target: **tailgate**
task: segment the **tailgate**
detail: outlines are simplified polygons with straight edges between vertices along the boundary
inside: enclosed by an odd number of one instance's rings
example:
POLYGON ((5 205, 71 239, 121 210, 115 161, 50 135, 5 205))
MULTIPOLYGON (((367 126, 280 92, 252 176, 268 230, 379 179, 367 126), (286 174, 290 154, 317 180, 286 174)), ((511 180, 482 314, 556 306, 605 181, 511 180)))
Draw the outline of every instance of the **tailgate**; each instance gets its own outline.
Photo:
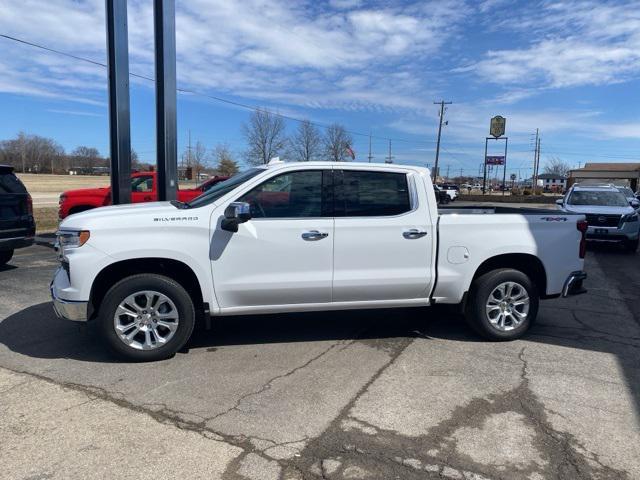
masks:
POLYGON ((2 193, 0 196, 0 239, 12 238, 29 236, 33 236, 33 220, 28 211, 28 195, 17 193, 2 193))

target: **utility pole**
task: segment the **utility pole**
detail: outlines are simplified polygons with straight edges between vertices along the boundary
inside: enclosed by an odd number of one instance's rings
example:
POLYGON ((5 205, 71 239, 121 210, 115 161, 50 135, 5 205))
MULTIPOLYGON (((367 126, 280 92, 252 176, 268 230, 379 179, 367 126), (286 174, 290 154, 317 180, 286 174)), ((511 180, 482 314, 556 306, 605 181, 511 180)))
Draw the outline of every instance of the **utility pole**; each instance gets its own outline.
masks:
POLYGON ((538 188, 538 175, 540 172, 540 143, 542 140, 539 136, 538 139, 538 144, 536 147, 536 182, 534 188, 533 186, 533 190, 535 193, 537 186, 538 188))
POLYGON ((26 156, 25 147, 25 142, 23 137, 21 137, 20 147, 21 153, 22 173, 25 173, 26 169, 26 164, 25 160, 26 156))
POLYGON ((391 140, 389 140, 388 153, 388 155, 385 160, 385 163, 393 163, 393 158, 394 158, 391 153, 391 140))
POLYGON ((450 173, 450 166, 448 163, 447 168, 447 172, 446 176, 447 182, 449 181, 450 173))
POLYGON ((439 120, 439 126, 438 131, 436 152, 434 170, 433 178, 433 182, 436 183, 438 172, 438 166, 440 146, 441 138, 441 134, 443 122, 443 118, 445 109, 445 105, 453 104, 451 102, 445 102, 443 99, 439 102, 432 102, 440 105, 439 120))
POLYGON ((188 147, 187 166, 190 167, 191 167, 191 159, 192 161, 191 154, 192 150, 191 139, 191 131, 189 128, 188 133, 188 147))
POLYGON ((373 158, 372 153, 372 140, 371 131, 370 129, 369 140, 369 147, 368 162, 371 163, 373 158))
POLYGON ((534 147, 534 159, 533 163, 532 180, 532 188, 535 193, 536 183, 536 167, 537 163, 538 145, 539 134, 539 130, 537 127, 536 132, 534 147))

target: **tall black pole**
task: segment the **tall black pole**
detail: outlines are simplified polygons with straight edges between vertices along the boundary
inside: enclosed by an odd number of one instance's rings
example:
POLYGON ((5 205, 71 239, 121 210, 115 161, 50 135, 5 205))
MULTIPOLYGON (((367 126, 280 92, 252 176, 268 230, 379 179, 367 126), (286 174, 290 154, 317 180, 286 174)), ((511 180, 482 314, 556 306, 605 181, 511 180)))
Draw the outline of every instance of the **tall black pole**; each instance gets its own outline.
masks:
POLYGON ((503 181, 501 191, 502 189, 502 195, 505 196, 506 178, 507 157, 507 154, 508 137, 504 137, 505 143, 504 163, 503 176, 503 181))
POLYGON ((130 127, 129 76, 128 53, 127 0, 106 0, 106 20, 107 42, 109 122, 111 185, 112 204, 130 203, 131 193, 131 150, 130 127))
POLYGON ((156 130, 158 185, 158 200, 175 200, 177 195, 177 144, 176 53, 175 20, 175 0, 154 0, 155 63, 156 81, 156 130))
POLYGON ((482 193, 485 194, 486 192, 487 169, 487 161, 488 141, 489 137, 485 137, 485 146, 484 161, 483 163, 484 167, 483 182, 482 193))

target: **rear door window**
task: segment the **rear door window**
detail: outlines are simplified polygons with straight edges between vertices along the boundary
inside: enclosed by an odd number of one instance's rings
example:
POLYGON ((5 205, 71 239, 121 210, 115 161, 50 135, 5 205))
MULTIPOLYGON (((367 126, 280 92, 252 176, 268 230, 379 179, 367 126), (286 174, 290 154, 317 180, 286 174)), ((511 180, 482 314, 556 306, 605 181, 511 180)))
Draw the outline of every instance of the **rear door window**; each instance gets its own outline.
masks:
POLYGON ((12 173, 0 173, 0 194, 26 194, 27 190, 19 179, 12 173))
POLYGON ((336 172, 335 216, 352 217, 391 216, 408 212, 412 209, 409 191, 407 175, 403 173, 348 170, 336 172))

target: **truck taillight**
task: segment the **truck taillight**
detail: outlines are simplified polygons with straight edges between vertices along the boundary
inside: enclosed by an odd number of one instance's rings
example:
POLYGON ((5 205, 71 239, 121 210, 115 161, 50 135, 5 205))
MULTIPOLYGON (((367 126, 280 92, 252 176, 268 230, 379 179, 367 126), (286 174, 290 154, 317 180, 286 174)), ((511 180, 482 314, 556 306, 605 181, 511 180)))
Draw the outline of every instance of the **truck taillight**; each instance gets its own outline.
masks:
POLYGON ((32 198, 30 194, 28 194, 27 197, 27 214, 33 216, 33 202, 32 198))
POLYGON ((582 220, 577 222, 577 228, 581 233, 581 238, 579 248, 579 258, 584 259, 586 252, 586 233, 588 228, 588 224, 586 220, 582 220))

